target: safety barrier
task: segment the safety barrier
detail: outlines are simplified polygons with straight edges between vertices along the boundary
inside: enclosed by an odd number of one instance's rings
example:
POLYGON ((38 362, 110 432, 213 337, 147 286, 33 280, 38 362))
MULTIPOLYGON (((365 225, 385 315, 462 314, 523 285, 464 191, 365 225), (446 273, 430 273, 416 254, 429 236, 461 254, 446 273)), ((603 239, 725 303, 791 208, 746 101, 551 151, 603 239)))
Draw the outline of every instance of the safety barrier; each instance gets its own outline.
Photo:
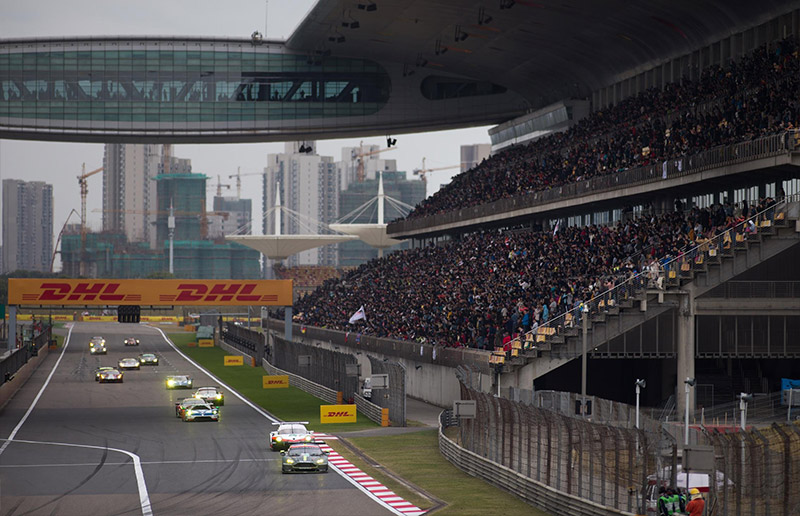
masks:
POLYGON ((287 375, 291 386, 296 387, 330 404, 335 404, 339 403, 338 396, 338 392, 334 390, 318 384, 306 379, 301 376, 275 367, 264 359, 262 363, 263 368, 271 375, 287 375))
POLYGON ((383 410, 380 406, 375 404, 356 393, 353 397, 358 411, 360 412, 372 421, 382 425, 382 416, 383 410))
POLYGON ((509 492, 538 507, 552 514, 576 516, 607 516, 611 515, 634 516, 634 513, 618 510, 592 502, 558 490, 512 470, 500 464, 467 450, 445 435, 444 429, 453 425, 454 421, 448 409, 440 414, 439 435, 439 450, 446 459, 461 470, 509 492))

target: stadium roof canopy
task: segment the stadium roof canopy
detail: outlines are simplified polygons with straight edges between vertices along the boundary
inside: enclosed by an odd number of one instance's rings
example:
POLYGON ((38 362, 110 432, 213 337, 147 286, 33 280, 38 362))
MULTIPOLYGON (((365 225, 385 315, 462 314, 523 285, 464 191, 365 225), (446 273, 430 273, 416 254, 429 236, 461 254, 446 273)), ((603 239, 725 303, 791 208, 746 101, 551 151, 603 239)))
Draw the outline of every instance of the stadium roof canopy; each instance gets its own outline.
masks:
POLYGON ((586 97, 593 91, 614 83, 634 71, 642 71, 668 59, 683 55, 737 32, 764 22, 797 7, 797 2, 785 0, 661 0, 645 1, 601 0, 319 0, 288 41, 287 46, 293 49, 330 49, 336 55, 365 57, 376 61, 405 63, 410 71, 426 61, 425 72, 437 70, 480 79, 487 78, 524 96, 535 109, 568 97, 586 97), (343 27, 354 22, 358 22, 358 28, 343 27))

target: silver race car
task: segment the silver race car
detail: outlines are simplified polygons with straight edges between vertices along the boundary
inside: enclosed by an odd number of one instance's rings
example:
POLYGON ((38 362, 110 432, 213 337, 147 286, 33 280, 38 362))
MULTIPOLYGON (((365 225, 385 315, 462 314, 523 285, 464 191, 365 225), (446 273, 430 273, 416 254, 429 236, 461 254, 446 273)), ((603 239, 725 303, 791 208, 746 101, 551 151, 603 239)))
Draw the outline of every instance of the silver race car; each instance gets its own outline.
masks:
POLYGON ((217 387, 201 387, 194 393, 194 397, 203 399, 206 403, 217 406, 224 406, 224 395, 222 391, 217 387))
POLYGON ((96 379, 101 383, 112 383, 110 382, 119 383, 123 383, 123 373, 116 369, 109 369, 111 370, 106 370, 99 373, 99 378, 96 379))
POLYGON ((94 355, 103 354, 107 354, 107 348, 106 350, 105 339, 102 337, 96 336, 91 339, 89 344, 90 354, 94 355))
POLYGON ((118 368, 121 370, 136 369, 136 370, 140 369, 140 363, 138 359, 134 358, 121 358, 118 363, 118 368))

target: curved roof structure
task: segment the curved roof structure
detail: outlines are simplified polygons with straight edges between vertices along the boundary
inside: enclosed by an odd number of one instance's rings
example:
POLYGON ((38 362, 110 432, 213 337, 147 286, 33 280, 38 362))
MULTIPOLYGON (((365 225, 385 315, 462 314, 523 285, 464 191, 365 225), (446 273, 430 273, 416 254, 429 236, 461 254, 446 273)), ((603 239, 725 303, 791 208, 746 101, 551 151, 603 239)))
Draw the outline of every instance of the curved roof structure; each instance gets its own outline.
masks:
POLYGON ((342 233, 353 235, 368 245, 375 248, 382 249, 387 248, 402 243, 402 241, 388 237, 387 232, 387 224, 381 224, 367 223, 365 224, 329 224, 330 229, 342 233))
MULTIPOLYGON (((582 98, 675 58, 692 54, 692 59, 658 69, 634 88, 638 89, 681 77, 691 67, 723 62, 786 31, 785 19, 748 34, 749 40, 730 38, 711 48, 709 44, 792 11, 791 32, 797 33, 797 0, 655 0, 644 2, 613 0, 380 0, 319 0, 287 42, 224 38, 133 37, 35 38, 0 40, 0 138, 12 138, 92 142, 218 142, 279 141, 381 135, 501 123, 565 98, 582 98)), ((612 101, 626 94, 623 87, 612 101)))
POLYGON ((226 240, 238 243, 256 250, 273 260, 283 260, 297 253, 325 245, 348 241, 357 240, 358 236, 343 235, 235 235, 225 236, 226 240))

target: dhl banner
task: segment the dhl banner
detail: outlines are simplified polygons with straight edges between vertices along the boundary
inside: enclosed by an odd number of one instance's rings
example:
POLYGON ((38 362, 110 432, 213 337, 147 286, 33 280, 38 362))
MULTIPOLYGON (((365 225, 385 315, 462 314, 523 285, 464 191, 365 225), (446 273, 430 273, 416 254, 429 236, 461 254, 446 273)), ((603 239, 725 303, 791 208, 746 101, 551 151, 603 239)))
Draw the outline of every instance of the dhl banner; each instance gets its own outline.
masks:
POLYGON ((264 375, 266 376, 262 376, 263 387, 264 389, 281 388, 289 388, 289 379, 288 375, 278 375, 268 376, 264 375))
POLYGON ((174 323, 178 323, 178 317, 174 316, 141 316, 140 320, 143 322, 155 322, 174 323))
POLYGON ((357 407, 353 404, 347 405, 320 405, 320 423, 353 423, 357 422, 357 407))
POLYGON ((224 366, 244 366, 243 356, 224 356, 224 366))
POLYGON ((162 306, 243 306, 253 305, 292 306, 292 280, 131 280, 97 279, 78 280, 64 279, 31 279, 9 278, 8 283, 8 305, 37 305, 80 306, 95 305, 108 306, 129 305, 162 306))
POLYGON ((117 316, 81 316, 81 321, 102 322, 113 322, 117 321, 117 316))
POLYGON ((212 339, 198 339, 197 343, 198 347, 214 347, 214 340, 212 339))

